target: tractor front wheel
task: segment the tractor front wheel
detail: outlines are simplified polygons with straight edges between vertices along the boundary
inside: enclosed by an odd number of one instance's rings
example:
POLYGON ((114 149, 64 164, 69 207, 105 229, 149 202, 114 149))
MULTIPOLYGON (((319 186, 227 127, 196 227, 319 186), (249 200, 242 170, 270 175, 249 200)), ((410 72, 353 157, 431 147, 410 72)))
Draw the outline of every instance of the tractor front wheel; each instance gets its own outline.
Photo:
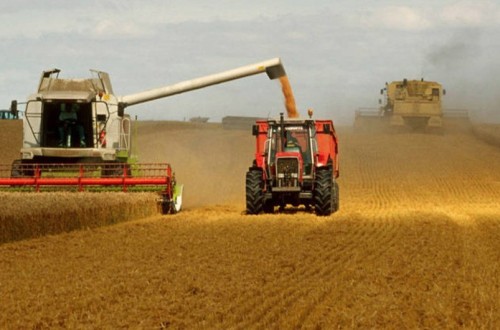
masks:
POLYGON ((258 170, 249 170, 246 174, 246 208, 247 214, 259 214, 263 210, 264 204, 264 197, 263 190, 264 184, 262 176, 262 171, 258 170))

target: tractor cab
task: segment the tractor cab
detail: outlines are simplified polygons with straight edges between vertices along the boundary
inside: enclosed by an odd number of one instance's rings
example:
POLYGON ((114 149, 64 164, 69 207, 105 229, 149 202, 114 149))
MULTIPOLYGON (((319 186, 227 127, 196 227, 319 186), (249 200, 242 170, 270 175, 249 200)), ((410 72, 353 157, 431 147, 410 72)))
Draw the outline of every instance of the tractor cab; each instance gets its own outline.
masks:
POLYGON ((294 122, 281 125, 272 125, 268 133, 268 153, 267 162, 270 168, 274 168, 278 161, 283 162, 285 158, 290 159, 289 162, 298 162, 297 167, 301 169, 300 176, 309 176, 312 174, 313 156, 315 147, 310 138, 314 133, 314 125, 308 125, 303 122, 294 122))

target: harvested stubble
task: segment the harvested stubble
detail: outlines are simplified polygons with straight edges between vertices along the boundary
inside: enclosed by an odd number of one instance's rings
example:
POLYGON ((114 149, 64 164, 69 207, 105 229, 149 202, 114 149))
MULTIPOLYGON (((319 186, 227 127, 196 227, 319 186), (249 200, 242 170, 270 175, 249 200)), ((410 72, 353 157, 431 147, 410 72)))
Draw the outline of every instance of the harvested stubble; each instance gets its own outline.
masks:
POLYGON ((274 216, 240 216, 240 207, 216 206, 187 211, 171 217, 153 218, 87 231, 81 231, 0 246, 0 294, 0 322, 14 328, 162 328, 250 329, 335 328, 497 328, 500 321, 497 311, 500 306, 498 294, 499 223, 493 216, 484 215, 467 224, 442 215, 401 208, 373 218, 350 210, 331 218, 321 218, 301 212, 274 216))

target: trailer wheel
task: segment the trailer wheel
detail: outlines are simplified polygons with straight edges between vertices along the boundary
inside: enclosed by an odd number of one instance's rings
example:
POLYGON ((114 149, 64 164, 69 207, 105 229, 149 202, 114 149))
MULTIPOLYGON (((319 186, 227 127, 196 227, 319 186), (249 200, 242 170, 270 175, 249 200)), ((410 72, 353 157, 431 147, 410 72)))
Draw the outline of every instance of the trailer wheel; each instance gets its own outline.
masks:
POLYGON ((329 169, 317 169, 316 176, 314 184, 314 201, 315 213, 320 216, 329 216, 334 210, 334 191, 334 184, 332 180, 332 171, 329 169))
POLYGON ((264 183, 262 177, 262 171, 258 170, 249 170, 246 174, 246 206, 247 214, 259 214, 263 210, 264 206, 264 198, 263 189, 264 183))
POLYGON ((332 191, 332 200, 333 210, 331 211, 335 212, 339 210, 339 186, 335 179, 333 182, 332 191))

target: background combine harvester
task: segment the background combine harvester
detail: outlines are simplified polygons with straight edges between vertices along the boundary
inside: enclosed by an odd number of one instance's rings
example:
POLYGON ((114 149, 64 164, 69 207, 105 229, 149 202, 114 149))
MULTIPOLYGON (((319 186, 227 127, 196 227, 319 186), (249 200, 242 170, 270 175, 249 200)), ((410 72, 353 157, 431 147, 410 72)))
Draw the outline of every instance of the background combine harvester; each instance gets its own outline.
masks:
POLYGON ((394 81, 386 85, 380 92, 384 96, 384 104, 380 99, 379 103, 383 104, 377 109, 369 108, 362 108, 357 110, 355 116, 355 127, 366 127, 371 125, 394 126, 405 126, 415 129, 423 129, 427 127, 443 127, 443 117, 464 118, 468 118, 467 111, 461 110, 451 110, 443 111, 442 103, 442 99, 446 92, 439 83, 431 81, 417 80, 409 80, 405 79, 401 81, 394 81))
POLYGON ((309 112, 310 119, 292 118, 284 118, 282 113, 279 120, 259 120, 253 128, 253 133, 256 137, 256 145, 255 160, 246 175, 246 208, 248 214, 257 214, 263 211, 267 213, 274 212, 274 207, 278 206, 282 209, 289 204, 295 206, 304 205, 309 210, 313 207, 316 214, 327 216, 339 209, 339 186, 335 179, 339 177, 338 142, 332 120, 312 120, 312 111, 309 112))
MULTIPOLYGON (((161 195, 160 204, 163 213, 176 212, 180 210, 182 205, 182 185, 177 184, 170 164, 143 164, 132 161, 131 119, 125 113, 125 107, 265 72, 271 80, 285 75, 280 58, 276 58, 223 72, 159 88, 120 97, 114 94, 108 73, 92 70, 93 77, 88 79, 59 79, 60 70, 54 69, 43 72, 36 93, 28 98, 23 118, 23 146, 20 152, 21 158, 8 165, 0 165, 0 186, 35 191, 51 191, 64 188, 79 191, 111 190, 134 191, 156 191, 161 195), (61 120, 60 113, 73 108, 78 116, 69 120, 61 120)), ((18 115, 18 103, 14 100, 11 105, 11 113, 18 115)))

